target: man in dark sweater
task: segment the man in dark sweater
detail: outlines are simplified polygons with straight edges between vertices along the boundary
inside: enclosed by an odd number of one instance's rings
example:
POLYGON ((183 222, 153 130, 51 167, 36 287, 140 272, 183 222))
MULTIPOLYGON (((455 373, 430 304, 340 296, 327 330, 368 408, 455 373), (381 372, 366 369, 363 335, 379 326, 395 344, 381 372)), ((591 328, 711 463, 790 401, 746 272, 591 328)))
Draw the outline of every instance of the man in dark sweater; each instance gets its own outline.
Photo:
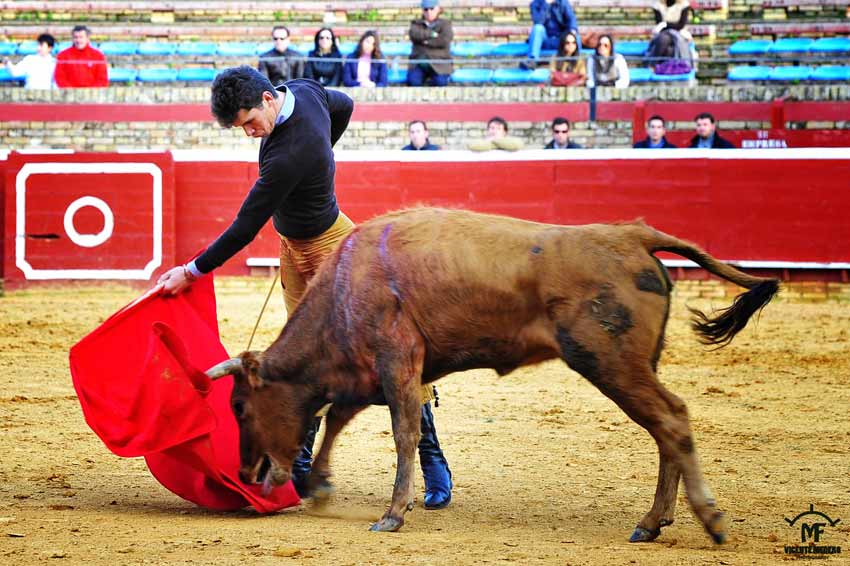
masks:
POLYGON ((292 79, 302 78, 304 74, 305 59, 301 54, 290 47, 290 33, 287 27, 278 25, 274 27, 272 31, 273 48, 260 55, 258 70, 268 78, 273 85, 278 85, 292 79))
POLYGON ((647 134, 647 138, 635 143, 632 147, 640 149, 653 149, 676 148, 677 146, 669 142, 666 138, 666 129, 664 119, 659 115, 653 115, 647 122, 646 128, 647 134))
POLYGON ((691 141, 689 147, 694 148, 730 149, 735 147, 733 143, 720 136, 717 132, 716 120, 712 114, 705 112, 698 114, 695 118, 696 134, 691 141))
MULTIPOLYGON (((353 102, 346 94, 326 89, 312 79, 297 79, 275 88, 265 76, 247 65, 222 71, 213 82, 211 111, 222 127, 241 127, 249 137, 262 138, 259 154, 259 177, 245 199, 233 223, 194 261, 172 268, 158 279, 166 293, 177 294, 199 277, 218 267, 251 242, 270 217, 281 239, 280 267, 287 313, 291 316, 311 279, 323 261, 354 228, 354 224, 338 209, 334 188, 335 162, 332 148, 345 131, 353 110, 353 102)), ((419 452, 426 485, 425 506, 434 509, 445 507, 451 500, 451 475, 437 438, 430 402, 436 395, 432 385, 423 386, 423 400, 419 452)), ((321 417, 317 416, 293 465, 292 476, 297 491, 302 498, 310 494, 307 483, 311 467, 313 444, 321 417)))

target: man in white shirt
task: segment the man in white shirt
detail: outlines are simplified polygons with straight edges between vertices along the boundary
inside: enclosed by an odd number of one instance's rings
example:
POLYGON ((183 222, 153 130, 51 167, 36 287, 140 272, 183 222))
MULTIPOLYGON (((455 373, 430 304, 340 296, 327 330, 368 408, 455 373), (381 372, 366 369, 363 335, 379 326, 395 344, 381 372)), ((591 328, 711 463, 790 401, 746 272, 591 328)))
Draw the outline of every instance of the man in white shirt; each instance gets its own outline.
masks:
POLYGON ((19 62, 13 65, 7 58, 4 64, 12 76, 25 78, 25 88, 32 89, 50 89, 55 88, 54 75, 56 60, 51 53, 56 40, 52 35, 44 33, 37 37, 38 46, 36 54, 26 56, 19 62))

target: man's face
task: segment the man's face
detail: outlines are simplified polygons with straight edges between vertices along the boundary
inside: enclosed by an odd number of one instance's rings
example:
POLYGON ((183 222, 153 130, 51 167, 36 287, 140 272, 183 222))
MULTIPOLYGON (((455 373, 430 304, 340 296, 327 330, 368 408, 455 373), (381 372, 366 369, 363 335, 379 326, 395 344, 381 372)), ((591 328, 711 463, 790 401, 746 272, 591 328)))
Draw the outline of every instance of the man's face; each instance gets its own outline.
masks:
POLYGON ((427 22, 431 22, 435 21, 438 17, 440 13, 441 8, 438 6, 431 8, 423 8, 423 15, 427 22))
POLYGON ((290 44, 290 39, 286 31, 282 29, 278 29, 272 32, 273 47, 277 52, 283 53, 289 48, 290 44))
POLYGON ((503 124, 496 122, 490 122, 487 127, 487 139, 498 139, 506 137, 507 132, 503 124))
POLYGON ((410 141, 413 146, 417 148, 421 148, 426 144, 428 136, 428 131, 422 123, 415 123, 410 126, 409 131, 410 141))
POLYGON ((88 46, 89 42, 89 37, 87 31, 76 31, 72 33, 72 40, 74 47, 80 50, 84 49, 88 46))
POLYGON ((563 123, 554 125, 552 129, 553 134, 553 138, 558 145, 564 145, 568 143, 569 139, 569 126, 563 123))
POLYGON ((274 128, 277 113, 275 105, 275 96, 268 92, 264 92, 262 102, 260 107, 248 110, 244 109, 240 109, 231 127, 241 127, 247 136, 257 138, 265 137, 271 133, 274 128))
POLYGON ((42 42, 38 44, 37 51, 38 55, 45 57, 49 55, 52 51, 52 47, 50 47, 46 42, 42 42))
POLYGON ((658 143, 666 134, 666 132, 663 121, 657 119, 649 121, 647 128, 648 138, 654 143, 658 143))
POLYGON ((704 139, 708 138, 714 133, 715 129, 715 125, 709 118, 703 118, 696 120, 696 131, 698 136, 704 139))

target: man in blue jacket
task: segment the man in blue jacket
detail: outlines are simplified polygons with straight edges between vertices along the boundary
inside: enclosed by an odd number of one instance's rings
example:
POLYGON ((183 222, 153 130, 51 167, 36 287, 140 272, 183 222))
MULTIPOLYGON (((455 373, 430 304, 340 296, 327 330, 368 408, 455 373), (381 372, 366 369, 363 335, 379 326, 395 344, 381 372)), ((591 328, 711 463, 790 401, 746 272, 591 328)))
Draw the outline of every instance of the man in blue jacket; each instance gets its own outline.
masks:
MULTIPOLYGON (((573 32, 576 38, 579 38, 577 18, 569 0, 533 0, 530 5, 531 16, 533 24, 529 38, 529 65, 535 66, 540 57, 542 49, 557 50, 560 37, 567 32, 573 32)), ((580 49, 580 38, 578 47, 580 49)))

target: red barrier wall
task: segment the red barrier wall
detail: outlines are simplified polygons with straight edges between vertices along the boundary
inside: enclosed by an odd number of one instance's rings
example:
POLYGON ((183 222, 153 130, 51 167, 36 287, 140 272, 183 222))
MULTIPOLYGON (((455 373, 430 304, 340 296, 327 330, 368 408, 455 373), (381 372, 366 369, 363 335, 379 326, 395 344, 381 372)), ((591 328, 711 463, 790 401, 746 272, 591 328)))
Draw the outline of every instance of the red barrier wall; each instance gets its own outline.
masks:
MULTIPOLYGON (((623 221, 641 217, 658 228, 700 244, 717 257, 728 260, 775 262, 788 266, 823 268, 845 275, 850 267, 850 156, 837 150, 711 151, 661 151, 648 158, 644 152, 609 150, 550 152, 540 150, 510 155, 501 153, 429 152, 428 156, 409 152, 347 153, 338 158, 337 191, 341 207, 356 223, 392 209, 419 204, 468 208, 546 222, 568 224, 623 221)), ((169 154, 114 154, 28 155, 12 154, 5 164, 5 278, 10 287, 32 280, 62 278, 57 270, 88 272, 100 270, 96 278, 127 278, 134 269, 138 279, 148 280, 175 263, 187 260, 227 228, 258 172, 254 161, 172 160, 169 154), (104 164, 119 168, 146 162, 162 172, 162 258, 145 279, 138 270, 151 265, 151 176, 149 172, 61 172, 71 163, 104 164), (67 212, 72 203, 85 196, 96 196, 109 206, 115 221, 111 238, 90 248, 73 243, 63 219, 70 214, 74 233, 93 237, 104 232, 105 214, 93 204, 80 205, 75 213, 67 212), (21 267, 21 250, 16 247, 15 232, 22 216, 17 207, 21 172, 28 163, 44 168, 44 163, 54 163, 26 178, 25 253, 30 272, 21 267)), ((278 257, 279 240, 269 224, 255 241, 221 268, 222 274, 246 274, 248 257, 278 257)))

